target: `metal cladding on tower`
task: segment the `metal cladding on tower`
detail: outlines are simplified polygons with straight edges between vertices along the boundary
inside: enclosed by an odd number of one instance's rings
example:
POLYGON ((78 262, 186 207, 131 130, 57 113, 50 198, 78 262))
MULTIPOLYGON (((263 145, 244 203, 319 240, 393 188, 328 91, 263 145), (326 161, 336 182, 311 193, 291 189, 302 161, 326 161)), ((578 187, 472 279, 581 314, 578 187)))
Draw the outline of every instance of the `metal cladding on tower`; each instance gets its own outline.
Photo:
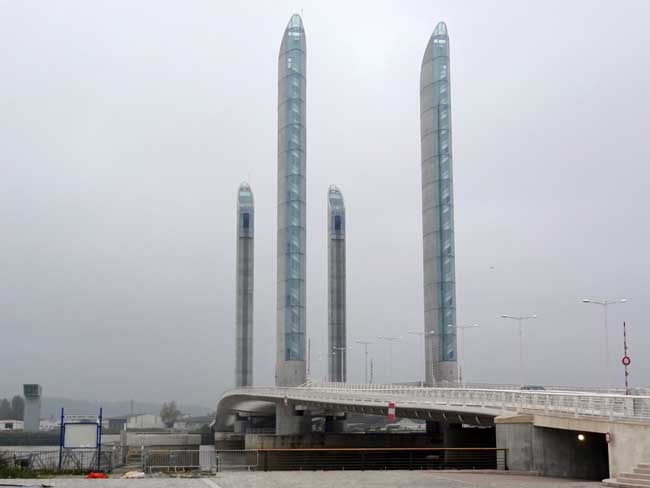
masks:
POLYGON ((332 185, 328 192, 328 336, 329 380, 336 382, 346 382, 347 355, 346 336, 346 243, 345 236, 346 222, 343 195, 337 187, 332 185))
POLYGON ((236 351, 235 382, 237 387, 251 386, 253 382, 253 302, 254 280, 254 201, 252 191, 248 183, 243 183, 239 186, 237 210, 237 253, 236 260, 237 264, 236 277, 236 351))
POLYGON ((277 344, 276 385, 281 386, 296 386, 306 382, 306 364, 305 360, 306 338, 306 295, 305 291, 306 275, 306 78, 306 46, 304 29, 300 15, 293 15, 285 30, 280 49, 278 64, 278 122, 277 213, 277 344))
POLYGON ((426 369, 425 374, 428 385, 443 381, 455 381, 457 377, 456 348, 456 327, 455 259, 451 117, 449 39, 446 26, 442 21, 436 27, 427 45, 422 63, 420 83, 421 161, 422 169, 423 231, 424 269, 425 345, 426 369))

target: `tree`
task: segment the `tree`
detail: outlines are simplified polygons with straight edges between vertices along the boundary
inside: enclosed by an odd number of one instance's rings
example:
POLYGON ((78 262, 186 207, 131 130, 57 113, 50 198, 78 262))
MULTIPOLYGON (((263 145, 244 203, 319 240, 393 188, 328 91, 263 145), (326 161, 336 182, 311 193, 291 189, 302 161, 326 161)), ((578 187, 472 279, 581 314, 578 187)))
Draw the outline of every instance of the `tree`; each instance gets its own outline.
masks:
POLYGON ((13 418, 13 414, 10 402, 5 398, 3 398, 0 402, 0 419, 7 420, 14 420, 13 418))
POLYGON ((17 395, 12 398, 11 403, 11 409, 13 413, 13 419, 18 420, 24 420, 24 412, 25 404, 24 400, 21 396, 17 395))
POLYGON ((177 421, 181 414, 181 413, 178 409, 175 401, 171 401, 167 403, 163 403, 160 412, 160 416, 164 424, 169 428, 173 427, 173 424, 177 421))

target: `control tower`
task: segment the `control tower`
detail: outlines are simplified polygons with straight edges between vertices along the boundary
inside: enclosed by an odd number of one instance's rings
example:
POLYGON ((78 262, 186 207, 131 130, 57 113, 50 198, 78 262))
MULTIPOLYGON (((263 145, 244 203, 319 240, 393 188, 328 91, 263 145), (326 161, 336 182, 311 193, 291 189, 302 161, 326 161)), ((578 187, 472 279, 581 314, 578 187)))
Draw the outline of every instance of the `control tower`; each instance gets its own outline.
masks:
POLYGON ((38 432, 40 427, 41 405, 41 399, 42 389, 40 385, 36 384, 24 384, 23 389, 25 401, 24 416, 24 430, 27 432, 38 432))

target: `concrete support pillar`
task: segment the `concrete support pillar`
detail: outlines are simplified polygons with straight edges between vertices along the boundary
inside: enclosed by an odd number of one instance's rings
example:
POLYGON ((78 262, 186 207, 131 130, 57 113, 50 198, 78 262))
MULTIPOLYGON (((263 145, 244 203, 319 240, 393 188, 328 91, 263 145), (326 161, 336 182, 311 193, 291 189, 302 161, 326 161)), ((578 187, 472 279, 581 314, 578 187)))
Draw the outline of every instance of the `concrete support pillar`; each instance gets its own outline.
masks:
POLYGON ((324 429, 325 433, 344 433, 344 422, 345 418, 336 416, 325 416, 325 424, 324 429))
POLYGON ((507 465, 509 470, 526 471, 530 471, 534 470, 533 444, 533 428, 532 419, 518 418, 516 422, 508 423, 498 423, 495 425, 496 433, 496 444, 497 448, 507 449, 507 465))
POLYGON ((438 435, 443 433, 443 430, 442 423, 438 421, 428 420, 426 422, 426 433, 429 434, 434 434, 438 435))
POLYGON ((247 430, 249 425, 249 421, 248 418, 242 417, 238 417, 234 422, 234 433, 243 434, 245 434, 247 430))
POLYGON ((534 416, 521 414, 503 418, 497 417, 495 421, 497 448, 507 448, 507 465, 510 470, 534 471, 544 476, 601 480, 608 477, 608 448, 604 433, 581 431, 563 428, 553 428, 536 426, 534 416), (578 440, 578 433, 584 436, 582 440, 578 440))
POLYGON ((284 403, 276 404, 276 435, 301 435, 306 436, 311 434, 311 413, 307 410, 296 410, 292 404, 285 405, 284 403))

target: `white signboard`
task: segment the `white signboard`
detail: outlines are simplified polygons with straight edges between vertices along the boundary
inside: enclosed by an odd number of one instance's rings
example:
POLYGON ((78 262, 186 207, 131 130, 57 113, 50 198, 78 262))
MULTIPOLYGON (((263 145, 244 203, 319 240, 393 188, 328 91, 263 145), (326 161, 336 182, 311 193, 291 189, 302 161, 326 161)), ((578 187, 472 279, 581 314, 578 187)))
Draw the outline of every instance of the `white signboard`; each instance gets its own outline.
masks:
POLYGON ((97 429, 98 427, 96 423, 66 423, 63 447, 66 448, 91 448, 93 449, 97 447, 97 429))

